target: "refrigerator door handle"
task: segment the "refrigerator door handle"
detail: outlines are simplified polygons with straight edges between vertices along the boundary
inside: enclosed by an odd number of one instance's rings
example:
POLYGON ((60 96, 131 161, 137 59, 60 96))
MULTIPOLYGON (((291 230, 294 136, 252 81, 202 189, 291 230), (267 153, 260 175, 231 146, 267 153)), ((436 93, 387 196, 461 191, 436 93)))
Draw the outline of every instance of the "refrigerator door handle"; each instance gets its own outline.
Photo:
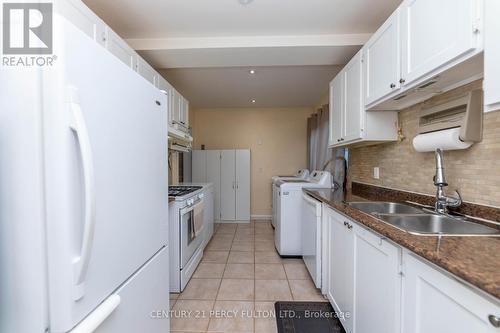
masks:
POLYGON ((84 215, 84 223, 82 244, 79 256, 74 259, 73 264, 75 280, 75 288, 74 299, 77 300, 83 297, 84 293, 84 282, 90 258, 94 236, 95 222, 95 197, 94 174, 91 145, 85 121, 79 104, 77 98, 77 90, 72 87, 68 90, 70 98, 69 103, 71 120, 70 125, 71 130, 74 132, 79 143, 81 156, 84 182, 84 198, 85 202, 84 215))
POLYGON ((119 305, 121 301, 121 296, 114 294, 116 295, 112 295, 103 302, 92 312, 72 330, 68 333, 91 333, 95 331, 114 311, 119 305))

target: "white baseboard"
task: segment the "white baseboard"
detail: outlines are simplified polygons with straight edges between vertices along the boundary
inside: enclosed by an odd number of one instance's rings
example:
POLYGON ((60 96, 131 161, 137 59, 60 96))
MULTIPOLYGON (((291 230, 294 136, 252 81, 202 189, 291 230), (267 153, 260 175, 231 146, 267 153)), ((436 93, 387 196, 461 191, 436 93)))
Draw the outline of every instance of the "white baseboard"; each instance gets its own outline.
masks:
POLYGON ((271 220, 272 216, 273 215, 251 215, 251 219, 256 221, 259 222, 267 221, 271 220))

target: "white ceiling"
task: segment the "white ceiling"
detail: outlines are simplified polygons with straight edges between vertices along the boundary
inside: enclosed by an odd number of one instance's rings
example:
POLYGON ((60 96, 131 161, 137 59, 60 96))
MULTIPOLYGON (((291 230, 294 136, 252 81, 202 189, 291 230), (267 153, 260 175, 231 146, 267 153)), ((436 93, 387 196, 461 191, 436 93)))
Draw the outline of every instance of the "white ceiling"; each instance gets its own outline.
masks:
POLYGON ((309 107, 317 104, 322 97, 328 92, 328 83, 340 70, 342 66, 281 66, 279 67, 252 67, 257 72, 252 76, 247 67, 210 68, 168 69, 161 70, 161 74, 181 92, 195 108, 236 107, 309 107), (257 101, 251 104, 252 99, 257 101))
POLYGON ((283 35, 340 34, 373 33, 397 6, 401 0, 255 0, 247 5, 241 5, 238 0, 83 0, 87 4, 124 38, 156 38, 177 37, 283 35))
POLYGON ((337 69, 334 65, 344 65, 357 51, 397 6, 402 0, 253 0, 249 5, 242 5, 236 0, 82 0, 148 61, 156 69, 164 68, 168 80, 197 107, 244 107, 253 96, 258 100, 255 106, 312 106, 328 91, 328 82, 334 77, 337 69), (243 83, 239 74, 244 68, 263 66, 260 77, 250 83, 243 83))

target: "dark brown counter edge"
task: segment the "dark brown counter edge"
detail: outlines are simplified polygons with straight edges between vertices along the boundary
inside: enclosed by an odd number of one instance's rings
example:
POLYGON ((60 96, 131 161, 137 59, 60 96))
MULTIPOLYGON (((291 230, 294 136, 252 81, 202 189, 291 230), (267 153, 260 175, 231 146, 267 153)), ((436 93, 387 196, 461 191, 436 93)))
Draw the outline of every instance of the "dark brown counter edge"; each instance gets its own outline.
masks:
POLYGON ((175 198, 173 197, 168 197, 168 201, 169 203, 175 201, 175 198))
MULTIPOLYGON (((443 237, 438 252, 437 247, 438 236, 420 236, 412 235, 380 221, 374 217, 344 204, 344 201, 355 201, 360 199, 376 201, 386 201, 403 202, 410 201, 428 205, 433 205, 433 197, 424 195, 353 182, 351 190, 345 193, 341 191, 305 189, 306 192, 318 200, 374 231, 411 251, 478 288, 500 301, 500 238, 488 237, 443 237)), ((458 212, 465 214, 497 221, 500 219, 500 209, 491 207, 465 203, 458 212)))

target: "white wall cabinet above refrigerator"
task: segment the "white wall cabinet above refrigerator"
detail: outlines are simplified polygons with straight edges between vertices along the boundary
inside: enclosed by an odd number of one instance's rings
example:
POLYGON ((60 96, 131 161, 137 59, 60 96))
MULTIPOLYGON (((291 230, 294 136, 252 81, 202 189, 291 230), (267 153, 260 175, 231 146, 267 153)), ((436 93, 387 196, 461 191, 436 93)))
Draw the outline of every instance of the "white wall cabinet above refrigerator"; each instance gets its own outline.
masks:
POLYGON ((476 56, 483 51, 483 27, 482 22, 483 0, 405 0, 400 6, 367 42, 364 48, 365 56, 364 70, 366 79, 365 102, 366 108, 370 110, 400 110, 429 98, 437 92, 445 91, 479 78, 483 75, 483 61, 481 56, 476 56))
POLYGON ((56 10, 71 21, 74 25, 106 49, 124 63, 156 87, 165 92, 169 97, 169 115, 168 120, 169 128, 169 132, 176 133, 178 138, 187 139, 192 140, 189 133, 189 119, 188 114, 189 106, 189 102, 146 61, 103 21, 85 5, 82 1, 76 0, 66 0, 57 2, 56 10))
POLYGON ((75 26, 99 44, 103 46, 105 45, 106 35, 105 30, 107 25, 94 13, 80 0, 66 0, 64 1, 58 1, 54 9, 64 17, 68 18, 74 26, 75 26))
POLYGON ((114 55, 120 60, 124 63, 131 68, 135 70, 138 56, 136 52, 118 35, 110 28, 106 26, 105 31, 105 44, 106 49, 114 55))
POLYGON ((150 64, 146 62, 142 57, 138 56, 137 58, 136 65, 136 70, 138 73, 152 84, 157 87, 159 87, 159 75, 150 64))
POLYGON ((363 52, 359 51, 344 68, 334 79, 330 84, 330 129, 329 146, 334 147, 357 143, 392 141, 396 140, 397 136, 397 112, 389 111, 373 112, 369 113, 365 111, 363 100, 363 52))

